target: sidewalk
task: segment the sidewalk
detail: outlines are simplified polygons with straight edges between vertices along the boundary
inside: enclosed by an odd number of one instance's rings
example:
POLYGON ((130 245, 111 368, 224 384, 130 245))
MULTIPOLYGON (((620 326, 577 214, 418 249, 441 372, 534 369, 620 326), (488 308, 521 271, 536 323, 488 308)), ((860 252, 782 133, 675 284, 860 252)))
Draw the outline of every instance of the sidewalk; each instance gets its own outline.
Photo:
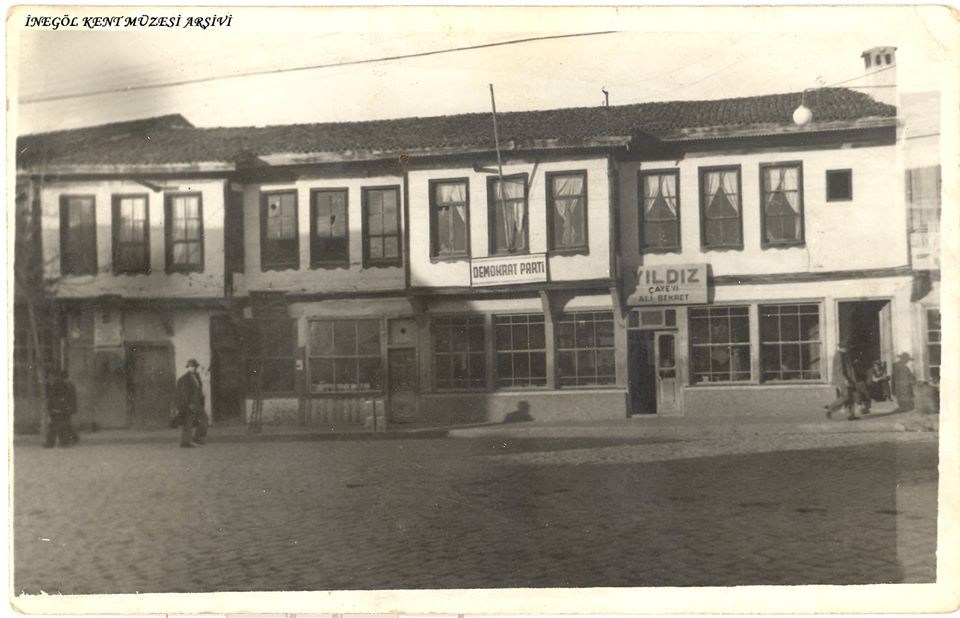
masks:
MULTIPOLYGON (((880 408, 856 422, 847 421, 841 412, 829 421, 820 414, 811 414, 802 418, 773 416, 653 417, 639 417, 594 421, 578 421, 497 423, 460 426, 442 426, 422 424, 401 424, 390 426, 386 432, 374 432, 360 428, 334 428, 315 425, 263 425, 259 433, 251 433, 245 424, 214 425, 210 427, 210 441, 215 443, 348 440, 370 440, 504 437, 525 438, 576 438, 580 437, 633 438, 657 437, 698 438, 714 436, 815 433, 872 433, 918 431, 938 431, 939 416, 880 408)), ((81 433, 80 445, 93 444, 177 443, 180 430, 158 428, 154 429, 112 429, 81 433)), ((14 436, 14 445, 38 444, 43 438, 37 434, 14 436)))

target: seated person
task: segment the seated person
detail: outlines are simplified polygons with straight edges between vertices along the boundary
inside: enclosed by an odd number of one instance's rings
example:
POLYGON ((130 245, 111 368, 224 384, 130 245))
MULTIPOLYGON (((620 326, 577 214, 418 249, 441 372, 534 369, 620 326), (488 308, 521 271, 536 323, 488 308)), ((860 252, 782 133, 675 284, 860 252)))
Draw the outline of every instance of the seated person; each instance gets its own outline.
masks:
POLYGON ((886 401, 892 399, 891 395, 890 376, 885 374, 882 362, 878 360, 873 362, 873 366, 866 371, 866 386, 872 400, 877 401, 886 401))

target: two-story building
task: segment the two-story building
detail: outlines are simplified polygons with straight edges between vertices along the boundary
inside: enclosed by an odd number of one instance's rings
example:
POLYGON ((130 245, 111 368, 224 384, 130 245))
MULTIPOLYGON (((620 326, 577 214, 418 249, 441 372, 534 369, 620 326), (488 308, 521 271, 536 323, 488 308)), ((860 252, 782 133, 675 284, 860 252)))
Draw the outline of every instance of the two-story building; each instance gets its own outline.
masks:
POLYGON ((262 405, 263 420, 336 426, 412 422, 466 423, 529 419, 612 418, 646 414, 814 414, 831 395, 829 366, 838 341, 849 338, 858 362, 885 361, 917 348, 903 173, 897 153, 897 108, 845 88, 822 88, 805 93, 498 114, 499 154, 490 114, 254 128, 197 129, 178 116, 20 138, 18 172, 39 181, 47 286, 60 308, 61 358, 83 393, 81 408, 101 425, 126 425, 165 418, 173 378, 191 356, 207 367, 213 420, 237 418, 262 405), (792 117, 803 102, 813 119, 799 125, 792 117))

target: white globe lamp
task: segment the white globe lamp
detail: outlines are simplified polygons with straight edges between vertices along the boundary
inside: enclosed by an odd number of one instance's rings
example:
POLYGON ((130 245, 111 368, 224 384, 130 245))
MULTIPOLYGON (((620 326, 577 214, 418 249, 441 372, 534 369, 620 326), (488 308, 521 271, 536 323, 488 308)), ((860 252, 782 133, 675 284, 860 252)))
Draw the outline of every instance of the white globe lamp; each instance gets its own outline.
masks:
POLYGON ((794 123, 799 126, 806 126, 812 119, 812 111, 802 103, 793 113, 792 118, 794 123))

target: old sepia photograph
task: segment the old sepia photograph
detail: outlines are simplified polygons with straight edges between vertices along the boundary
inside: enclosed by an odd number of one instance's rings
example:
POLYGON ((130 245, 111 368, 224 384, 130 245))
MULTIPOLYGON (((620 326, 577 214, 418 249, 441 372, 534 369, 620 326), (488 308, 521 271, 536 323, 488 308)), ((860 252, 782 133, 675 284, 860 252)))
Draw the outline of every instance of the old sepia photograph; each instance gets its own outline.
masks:
POLYGON ((364 7, 18 6, 7 15, 8 374, 10 603, 25 613, 306 612, 362 613, 927 612, 957 610, 957 192, 958 25, 948 7, 364 7))

